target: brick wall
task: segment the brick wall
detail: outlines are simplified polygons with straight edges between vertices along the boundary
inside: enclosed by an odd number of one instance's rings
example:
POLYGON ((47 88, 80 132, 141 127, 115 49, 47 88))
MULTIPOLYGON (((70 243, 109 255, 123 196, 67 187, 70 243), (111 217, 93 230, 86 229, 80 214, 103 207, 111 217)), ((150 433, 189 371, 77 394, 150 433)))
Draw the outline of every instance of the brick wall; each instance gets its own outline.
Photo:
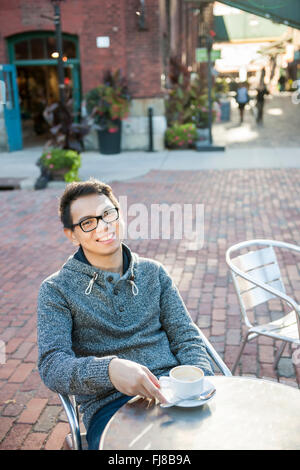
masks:
MULTIPOLYGON (((161 38, 159 14, 159 0, 146 0, 146 19, 147 31, 138 31, 138 19, 136 12, 140 4, 139 0, 67 0, 61 4, 62 26, 63 32, 78 35, 80 46, 81 78, 83 94, 101 82, 104 70, 121 68, 128 78, 129 88, 134 97, 148 97, 161 96, 161 86, 160 77, 162 72, 161 59, 161 38), (110 47, 106 49, 96 47, 96 36, 110 36, 110 47)), ((14 34, 39 30, 54 30, 54 24, 40 15, 53 16, 53 10, 49 0, 1 0, 0 31, 0 63, 7 63, 6 38, 14 34)))

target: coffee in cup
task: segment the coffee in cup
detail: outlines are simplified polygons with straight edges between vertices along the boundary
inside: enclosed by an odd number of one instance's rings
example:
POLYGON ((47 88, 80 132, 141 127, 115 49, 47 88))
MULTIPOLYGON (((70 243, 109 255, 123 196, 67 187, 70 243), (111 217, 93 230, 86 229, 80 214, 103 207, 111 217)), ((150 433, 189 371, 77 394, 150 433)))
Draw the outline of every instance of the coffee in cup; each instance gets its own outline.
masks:
POLYGON ((169 374, 173 390, 180 397, 187 398, 192 395, 199 393, 199 396, 203 390, 204 373, 203 370, 198 367, 191 365, 182 365, 172 368, 169 374))

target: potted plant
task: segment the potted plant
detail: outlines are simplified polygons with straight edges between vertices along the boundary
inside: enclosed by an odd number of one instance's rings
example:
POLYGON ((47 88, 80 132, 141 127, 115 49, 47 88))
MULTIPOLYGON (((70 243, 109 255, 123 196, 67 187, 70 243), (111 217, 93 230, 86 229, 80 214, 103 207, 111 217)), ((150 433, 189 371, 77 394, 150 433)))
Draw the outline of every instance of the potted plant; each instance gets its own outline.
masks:
POLYGON ((122 120, 127 117, 129 109, 130 99, 125 79, 121 75, 120 69, 113 73, 108 70, 104 75, 104 83, 89 91, 85 97, 86 103, 86 108, 89 115, 93 122, 93 127, 97 130, 98 134, 99 148, 101 153, 106 154, 113 154, 121 152, 121 142, 122 120))
MULTIPOLYGON (((208 126, 209 120, 209 114, 207 90, 205 85, 198 74, 194 73, 192 79, 183 66, 173 60, 172 67, 172 87, 168 93, 168 97, 165 102, 166 108, 166 114, 168 125, 168 131, 166 135, 166 146, 171 145, 174 149, 174 142, 170 142, 170 134, 178 137, 177 141, 181 143, 183 139, 179 139, 181 131, 177 126, 194 124, 198 142, 206 142, 209 137, 209 130, 208 126), (176 131, 174 135, 173 126, 176 126, 176 131)), ((214 105, 212 112, 212 121, 216 116, 216 110, 214 105)), ((215 95, 212 100, 215 101, 215 95)), ((181 146, 187 145, 182 143, 181 146)))
POLYGON ((166 130, 165 136, 166 146, 173 149, 182 149, 193 148, 194 144, 197 139, 197 131, 196 127, 194 123, 189 123, 185 124, 175 124, 170 127, 166 130))
POLYGON ((70 182, 78 180, 78 171, 81 165, 81 158, 80 153, 83 149, 83 137, 90 132, 90 125, 84 120, 80 123, 75 123, 72 108, 72 100, 68 100, 65 105, 58 103, 53 103, 45 108, 43 115, 48 124, 50 137, 45 146, 45 150, 37 162, 41 170, 41 174, 35 184, 35 189, 41 189, 45 188, 50 180, 60 180, 70 182))
POLYGON ((50 180, 56 181, 61 180, 67 182, 77 181, 79 179, 78 175, 78 171, 81 165, 81 158, 80 154, 76 151, 68 149, 51 148, 45 151, 40 158, 38 164, 45 169, 48 174, 50 180))

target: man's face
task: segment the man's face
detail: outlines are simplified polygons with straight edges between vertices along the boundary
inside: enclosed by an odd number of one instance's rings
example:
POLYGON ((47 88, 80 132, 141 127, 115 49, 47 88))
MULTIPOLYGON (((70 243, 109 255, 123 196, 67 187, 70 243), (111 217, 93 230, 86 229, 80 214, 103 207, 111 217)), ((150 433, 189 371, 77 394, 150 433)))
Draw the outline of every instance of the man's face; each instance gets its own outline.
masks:
MULTIPOLYGON (((105 256, 110 255, 118 250, 124 233, 124 222, 120 215, 118 220, 107 224, 100 219, 97 228, 91 231, 85 232, 78 226, 74 227, 73 231, 70 229, 64 229, 65 233, 74 245, 81 245, 84 251, 92 255, 101 255, 105 256)), ((90 217, 100 216, 106 213, 106 211, 115 207, 111 200, 106 195, 88 195, 80 198, 72 202, 70 208, 72 223, 76 224, 90 217)))

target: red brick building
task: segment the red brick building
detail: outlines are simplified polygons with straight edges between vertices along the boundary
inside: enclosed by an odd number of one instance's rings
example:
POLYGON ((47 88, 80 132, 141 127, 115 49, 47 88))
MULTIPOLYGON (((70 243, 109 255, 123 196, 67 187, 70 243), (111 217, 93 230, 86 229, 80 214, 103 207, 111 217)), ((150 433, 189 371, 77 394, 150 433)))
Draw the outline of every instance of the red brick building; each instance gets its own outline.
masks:
MULTIPOLYGON (((128 87, 133 99, 129 119, 124 123, 123 148, 147 148, 147 108, 152 105, 154 112, 155 146, 160 149, 163 145, 165 84, 168 83, 169 57, 176 57, 191 70, 195 70, 195 50, 199 33, 200 9, 203 2, 178 0, 66 0, 61 2, 61 22, 64 41, 65 67, 65 78, 72 87, 75 105, 79 111, 83 95, 102 81, 103 71, 121 69, 128 82, 128 87)), ((0 64, 16 64, 21 107, 26 118, 26 105, 30 116, 33 101, 38 96, 47 102, 57 97, 58 89, 55 53, 55 44, 53 14, 53 5, 51 0, 0 0, 0 64)))

